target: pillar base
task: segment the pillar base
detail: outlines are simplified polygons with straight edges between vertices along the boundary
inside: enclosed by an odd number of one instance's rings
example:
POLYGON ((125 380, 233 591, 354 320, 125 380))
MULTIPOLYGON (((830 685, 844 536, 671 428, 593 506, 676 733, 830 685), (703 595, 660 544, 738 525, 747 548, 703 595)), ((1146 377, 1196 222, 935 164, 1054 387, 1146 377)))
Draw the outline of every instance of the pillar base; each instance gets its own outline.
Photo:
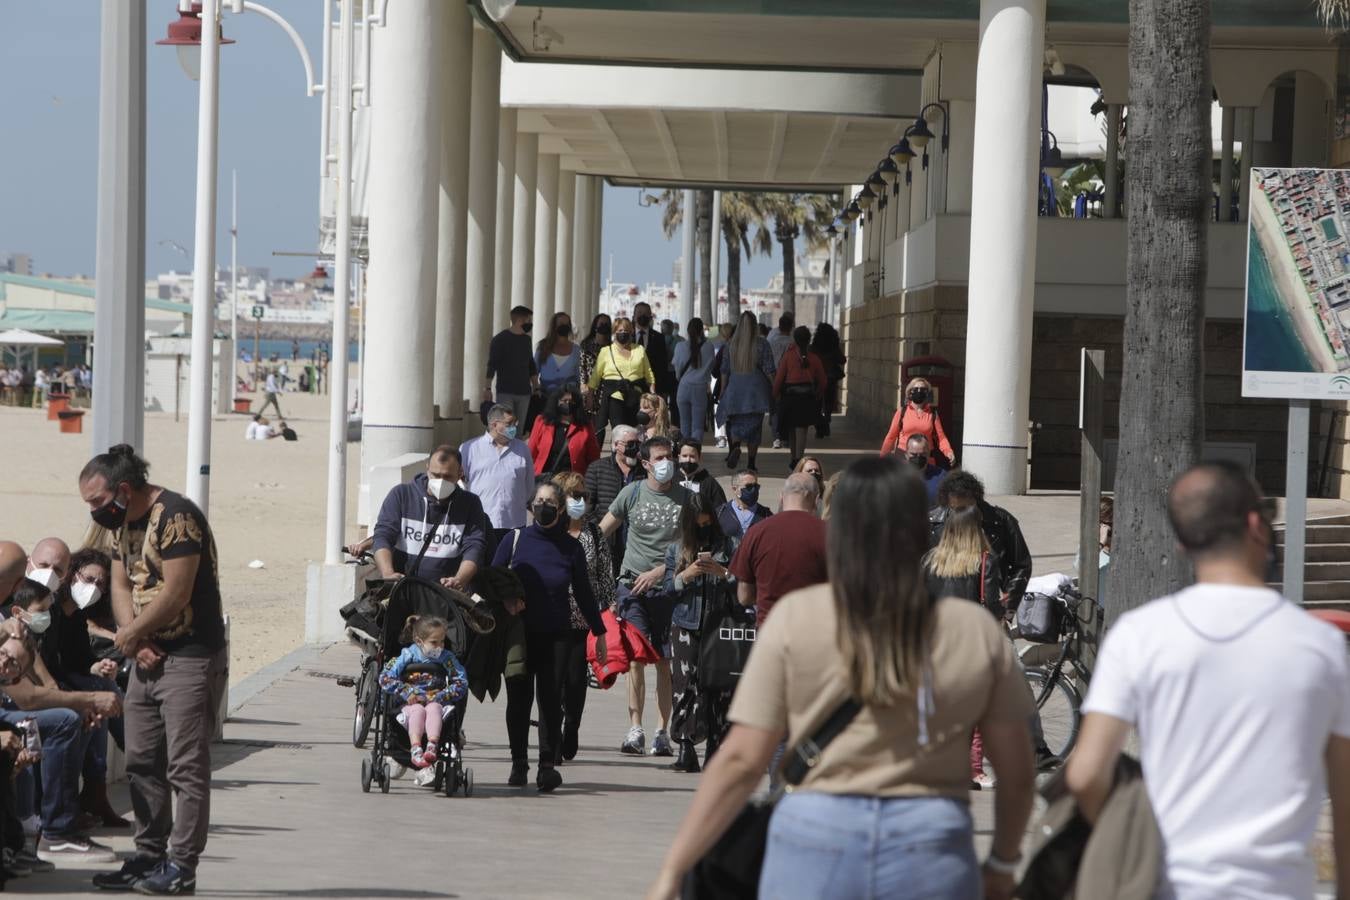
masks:
POLYGON ((967 435, 967 441, 962 445, 960 463, 962 469, 972 472, 980 478, 984 485, 986 496, 1025 494, 1027 489, 1027 451, 1025 447, 1002 447, 986 446, 971 442, 967 435))
POLYGON ((356 598, 359 586, 363 586, 366 576, 374 570, 372 565, 310 563, 308 568, 305 616, 305 643, 333 643, 346 641, 345 625, 339 611, 342 607, 356 598))

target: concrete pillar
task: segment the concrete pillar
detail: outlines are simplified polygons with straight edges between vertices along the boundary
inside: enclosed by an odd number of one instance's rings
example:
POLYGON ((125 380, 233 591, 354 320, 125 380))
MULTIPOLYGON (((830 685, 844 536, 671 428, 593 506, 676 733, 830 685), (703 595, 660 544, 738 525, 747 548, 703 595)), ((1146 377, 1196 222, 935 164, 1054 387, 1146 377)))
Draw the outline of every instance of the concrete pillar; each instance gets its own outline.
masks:
POLYGON ((695 274, 697 262, 695 246, 696 242, 696 213, 697 191, 687 188, 682 195, 682 259, 680 293, 680 318, 679 322, 682 333, 687 327, 688 321, 696 315, 697 292, 695 274))
POLYGON ((556 208, 555 241, 554 247, 555 285, 552 310, 556 312, 571 312, 571 302, 573 274, 573 247, 575 231, 575 205, 577 189, 577 178, 574 171, 561 171, 559 175, 556 208))
POLYGON ((916 228, 928 220, 928 171, 922 167, 922 152, 916 148, 915 151, 918 155, 908 164, 911 175, 910 188, 910 216, 911 228, 916 228))
POLYGON ((385 26, 374 30, 371 81, 371 162, 368 180, 369 245, 367 342, 364 379, 366 391, 362 436, 362 509, 370 510, 384 499, 369 496, 371 468, 406 453, 431 451, 433 434, 432 357, 437 271, 437 236, 441 163, 440 43, 442 30, 427 25, 440 19, 443 0, 403 0, 385 26))
POLYGON ((722 243, 722 192, 716 189, 713 193, 711 224, 711 249, 709 267, 711 274, 711 300, 710 307, 713 312, 713 321, 705 323, 705 329, 710 333, 714 333, 719 316, 720 250, 722 243))
MULTIPOLYGON (((440 35, 438 103, 441 127, 441 163, 438 226, 437 275, 434 327, 433 399, 438 419, 456 423, 462 418, 464 402, 462 353, 464 342, 469 146, 472 69, 472 19, 466 6, 452 3, 436 7, 436 18, 426 23, 440 35)), ((457 425, 438 426, 437 441, 455 439, 457 425)))
POLYGON ((146 35, 145 0, 126 0, 101 6, 98 170, 96 226, 95 313, 92 436, 94 453, 102 453, 115 444, 128 443, 140 451, 143 447, 145 291, 146 35))
POLYGON ((1123 104, 1107 104, 1107 124, 1104 190, 1104 218, 1116 218, 1120 213, 1118 200, 1119 190, 1119 137, 1123 111, 1123 104))
POLYGON ((1235 121, 1235 108, 1225 105, 1222 109, 1221 128, 1221 148, 1218 222, 1229 222, 1232 197, 1233 167, 1233 152, 1235 121))
POLYGON ((499 108, 498 157, 496 172, 496 202, 495 271, 493 324, 490 330, 494 332, 509 325, 509 311, 512 306, 514 269, 516 260, 514 240, 516 192, 516 168, 517 110, 513 108, 499 108))
POLYGON ((463 362, 463 393, 472 407, 478 403, 484 387, 487 346, 491 339, 495 304, 497 215, 498 195, 499 138, 500 50, 493 35, 485 29, 475 28, 472 39, 472 83, 469 167, 463 362))
POLYGON ((1309 72, 1300 70, 1295 72, 1295 80, 1291 142, 1291 166, 1296 167, 1320 167, 1325 165, 1327 160, 1327 125, 1328 119, 1326 90, 1321 78, 1309 72))
POLYGON ((531 306, 534 298, 535 258, 535 231, 539 136, 535 133, 518 132, 516 139, 512 254, 512 306, 531 306))
POLYGON ((975 102, 971 100, 954 100, 948 102, 950 113, 949 134, 949 149, 943 164, 945 185, 943 202, 939 208, 948 213, 969 214, 971 207, 971 169, 973 164, 974 144, 975 102))
POLYGON ((594 218, 592 213, 594 176, 577 175, 573 212, 573 224, 571 296, 568 311, 573 321, 574 329, 584 337, 591 318, 589 292, 594 262, 593 234, 594 218))
POLYGON ((555 300, 557 204, 560 169, 558 154, 539 153, 538 158, 538 170, 535 194, 534 241, 534 286, 532 304, 533 311, 542 321, 553 307, 555 300))
POLYGON ((1243 107, 1238 110, 1241 139, 1241 162, 1239 192, 1239 220, 1247 222, 1252 163, 1255 150, 1255 117, 1256 109, 1252 107, 1243 107))
POLYGON ((600 302, 599 297, 602 285, 608 280, 604 267, 603 244, 603 216, 605 184, 603 178, 597 177, 594 182, 594 199, 593 204, 594 224, 593 228, 594 238, 594 253, 595 263, 592 276, 592 284, 589 296, 591 313, 591 318, 600 313, 600 302))
POLYGON ((982 0, 976 86, 976 110, 970 242, 969 297, 966 352, 963 466, 981 477, 990 495, 1025 493, 1026 485, 1027 437, 1037 224, 1036 183, 1046 0, 982 0))

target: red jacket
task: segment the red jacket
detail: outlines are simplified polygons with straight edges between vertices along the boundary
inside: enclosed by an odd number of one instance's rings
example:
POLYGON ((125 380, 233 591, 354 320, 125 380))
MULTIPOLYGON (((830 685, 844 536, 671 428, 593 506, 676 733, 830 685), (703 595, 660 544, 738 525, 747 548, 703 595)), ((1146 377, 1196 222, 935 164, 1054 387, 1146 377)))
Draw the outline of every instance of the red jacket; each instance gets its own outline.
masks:
MULTIPOLYGON (((574 422, 567 427, 567 447, 571 460, 571 469, 584 477, 589 465, 600 457, 598 442, 593 428, 589 423, 581 425, 574 422)), ((540 418, 529 433, 528 448, 534 463, 535 475, 543 475, 549 460, 549 455, 552 448, 555 428, 560 427, 549 423, 540 418)))
POLYGON ((611 687, 619 675, 629 671, 633 663, 656 663, 661 657, 635 626, 626 620, 619 621, 612 610, 606 610, 600 615, 607 630, 600 639, 591 633, 587 633, 587 661, 601 687, 606 690, 611 687), (601 640, 605 642, 607 653, 606 663, 599 664, 596 653, 596 643, 601 640))
POLYGON ((814 351, 808 351, 806 355, 807 361, 805 367, 801 360, 802 354, 795 344, 786 350, 778 366, 774 384, 774 398, 780 398, 785 384, 813 383, 816 394, 823 395, 827 385, 827 378, 821 358, 814 351))
POLYGON ((905 446, 909 438, 914 435, 923 435, 928 439, 931 451, 935 454, 940 453, 950 460, 954 454, 936 411, 928 404, 917 406, 911 402, 907 402, 896 412, 880 451, 883 456, 895 452, 905 452, 905 446))

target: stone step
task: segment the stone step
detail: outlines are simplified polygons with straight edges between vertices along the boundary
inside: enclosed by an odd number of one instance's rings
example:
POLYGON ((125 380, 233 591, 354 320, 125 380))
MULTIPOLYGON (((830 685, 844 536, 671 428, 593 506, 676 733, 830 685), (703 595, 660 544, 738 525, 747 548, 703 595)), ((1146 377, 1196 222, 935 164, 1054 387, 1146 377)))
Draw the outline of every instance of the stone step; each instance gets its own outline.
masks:
MULTIPOLYGON (((1306 584, 1328 582, 1346 581, 1350 585, 1350 560, 1344 561, 1316 562, 1305 562, 1304 571, 1304 580, 1306 584)), ((1278 577, 1283 578, 1283 565, 1276 567, 1279 573, 1278 577)))
MULTIPOLYGON (((1350 543, 1326 543, 1322 544, 1305 544, 1305 563, 1332 562, 1350 562, 1350 543)), ((1284 547, 1281 543, 1275 549, 1277 562, 1283 563, 1284 558, 1284 547)))
MULTIPOLYGON (((1350 525, 1350 514, 1344 515, 1337 515, 1313 518, 1307 521, 1307 525, 1350 525)), ((1281 522, 1275 526, 1277 530, 1282 531, 1285 527, 1285 523, 1281 522)))
POLYGON ((1304 608, 1310 610, 1337 610, 1350 612, 1350 598, 1345 599, 1329 600, 1305 600, 1303 604, 1304 608))
MULTIPOLYGON (((1332 525, 1310 524, 1306 527, 1305 540, 1308 545, 1323 544, 1350 543, 1350 524, 1345 525, 1337 524, 1332 525)), ((1283 545, 1285 536, 1283 531, 1276 531, 1276 543, 1283 545)))

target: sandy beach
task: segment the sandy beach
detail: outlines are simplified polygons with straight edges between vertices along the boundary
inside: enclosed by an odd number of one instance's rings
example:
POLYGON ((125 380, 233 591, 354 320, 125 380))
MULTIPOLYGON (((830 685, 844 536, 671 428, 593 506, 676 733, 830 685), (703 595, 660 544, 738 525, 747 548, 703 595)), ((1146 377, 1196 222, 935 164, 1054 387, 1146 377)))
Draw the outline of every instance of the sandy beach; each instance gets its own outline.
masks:
MULTIPOLYGON (((300 439, 290 443, 278 439, 253 443, 243 439, 248 416, 217 417, 213 422, 210 521, 216 537, 224 607, 231 620, 231 682, 236 682, 292 650, 303 641, 307 562, 322 558, 326 496, 328 396, 285 394, 281 404, 300 439), (253 559, 263 561, 262 569, 248 568, 253 559)), ((79 471, 92 454, 90 413, 81 435, 61 434, 43 410, 0 407, 0 472, 0 536, 18 541, 27 549, 44 536, 59 536, 77 548, 90 521, 79 497, 76 482, 79 471)), ((187 417, 176 423, 171 415, 147 413, 145 419, 144 454, 151 464, 152 481, 181 491, 186 463, 187 417)), ((360 444, 349 444, 348 534, 355 536, 355 503, 360 444)))
POLYGON ((1250 209, 1252 225, 1270 269, 1280 302, 1290 314, 1301 343, 1308 353, 1317 371, 1331 374, 1339 371, 1315 306, 1309 295, 1289 246, 1281 231, 1278 217, 1266 194, 1258 189, 1255 193, 1250 209))

